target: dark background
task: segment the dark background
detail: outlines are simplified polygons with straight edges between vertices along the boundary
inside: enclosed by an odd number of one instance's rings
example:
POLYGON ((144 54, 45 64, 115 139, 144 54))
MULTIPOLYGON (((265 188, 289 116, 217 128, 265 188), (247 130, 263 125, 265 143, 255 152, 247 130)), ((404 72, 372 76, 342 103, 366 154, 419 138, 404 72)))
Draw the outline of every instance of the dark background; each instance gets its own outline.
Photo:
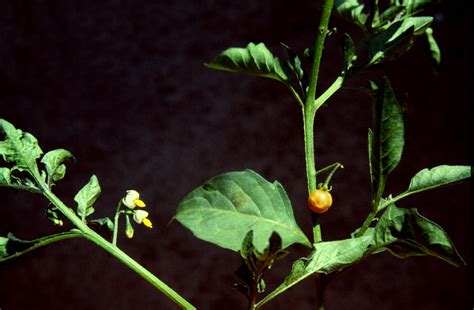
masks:
MULTIPOLYGON (((251 168, 270 180, 279 180, 285 187, 293 204, 298 222, 309 236, 311 226, 306 204, 306 185, 301 117, 299 108, 285 88, 273 81, 212 71, 202 65, 228 46, 243 46, 250 42, 265 42, 275 54, 282 56, 279 41, 285 42, 299 53, 313 42, 321 1, 134 1, 33 1, 0 1, 0 117, 35 135, 44 151, 62 147, 72 151, 78 162, 69 166, 65 179, 56 188, 56 193, 72 206, 74 195, 93 173, 97 175, 102 187, 102 194, 96 205, 96 217, 112 216, 117 202, 127 189, 139 189, 147 205, 156 228, 149 230, 138 226, 133 240, 119 239, 119 246, 201 309, 244 309, 246 299, 231 288, 239 262, 238 255, 194 238, 191 233, 177 223, 167 225, 182 197, 209 178, 224 172, 251 168)), ((470 123, 471 51, 466 43, 472 13, 462 1, 447 1, 431 11, 437 16, 433 28, 442 50, 442 62, 438 76, 434 74, 422 40, 404 57, 386 68, 396 89, 406 96, 406 144, 403 160, 387 184, 387 192, 398 193, 405 189, 411 177, 422 168, 445 164, 470 164, 470 123)), ((404 200, 399 206, 418 208, 421 213, 441 224, 449 234, 468 265, 458 269, 432 257, 418 257, 401 261, 386 254, 371 257, 335 280, 329 288, 326 309, 468 309, 472 307, 470 182, 404 200)), ((173 309, 174 305, 151 286, 99 248, 84 240, 69 240, 49 246, 0 265, 0 306, 1 310, 24 309, 173 309)), ((316 133, 317 165, 321 167, 339 160, 346 168, 336 174, 333 184, 334 207, 322 220, 325 240, 345 238, 360 225, 368 212, 369 190, 366 137, 370 119, 370 97, 348 88, 336 94, 318 115, 316 133)), ((0 236, 10 231, 24 240, 60 231, 44 217, 45 200, 39 196, 0 188, 0 236)), ((349 25, 334 17, 332 23, 339 31, 328 39, 323 61, 321 89, 329 85, 341 69, 339 38, 349 25)), ((305 281, 267 305, 268 309, 312 309, 314 282, 305 281)), ((294 245, 290 258, 275 265, 268 275, 268 288, 273 289, 286 275, 294 259, 307 254, 306 249, 294 245)))

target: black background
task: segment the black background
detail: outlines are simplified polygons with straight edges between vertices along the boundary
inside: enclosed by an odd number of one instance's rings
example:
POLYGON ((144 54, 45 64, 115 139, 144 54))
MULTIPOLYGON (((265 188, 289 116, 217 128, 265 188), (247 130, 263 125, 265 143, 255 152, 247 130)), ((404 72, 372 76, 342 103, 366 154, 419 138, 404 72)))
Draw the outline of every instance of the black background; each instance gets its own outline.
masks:
MULTIPOLYGON (((69 166, 67 176, 56 188, 56 193, 72 206, 74 195, 93 173, 97 175, 103 192, 96 205, 96 217, 112 216, 116 203, 128 188, 138 189, 147 205, 156 228, 149 230, 138 226, 134 240, 120 239, 118 245, 201 309, 244 309, 246 300, 231 288, 239 261, 238 255, 194 238, 191 233, 177 223, 168 224, 181 198, 195 187, 219 173, 251 168, 270 180, 278 179, 289 193, 299 225, 310 234, 310 220, 306 205, 306 185, 300 109, 285 88, 273 81, 208 70, 203 64, 226 47, 264 41, 275 54, 282 56, 279 42, 285 42, 299 53, 313 42, 321 4, 313 1, 117 1, 2 1, 0 11, 0 117, 35 135, 44 151, 64 147, 75 155, 77 163, 69 166)), ((462 1, 447 1, 432 10, 435 15, 434 31, 442 50, 442 64, 435 76, 427 56, 425 43, 420 40, 408 55, 386 68, 394 86, 406 99, 406 145, 402 162, 387 184, 387 192, 398 193, 405 189, 411 177, 422 168, 444 164, 470 164, 470 123, 471 51, 466 43, 469 34, 471 12, 462 1)), ((432 257, 418 257, 401 261, 386 254, 371 257, 335 280, 329 288, 326 309, 471 309, 471 257, 470 182, 404 200, 399 206, 418 208, 421 213, 443 225, 469 265, 458 269, 432 257)), ((174 305, 147 283, 99 248, 82 239, 61 242, 0 265, 0 306, 1 310, 22 309, 173 309, 174 305)), ((343 239, 361 223, 368 212, 369 190, 366 137, 370 119, 370 98, 360 92, 346 88, 336 94, 318 114, 316 125, 317 165, 321 167, 339 160, 346 168, 336 174, 333 184, 334 207, 322 220, 324 239, 343 239)), ((32 194, 15 192, 0 188, 0 236, 10 231, 24 240, 59 231, 44 216, 45 200, 32 194)), ((338 27, 338 32, 327 40, 319 89, 327 87, 341 69, 339 38, 349 25, 334 17, 331 24, 338 27)), ((267 305, 267 309, 312 309, 314 282, 305 281, 267 305)), ((290 258, 274 266, 268 275, 268 286, 271 290, 285 277, 293 259, 307 254, 306 249, 294 245, 290 258)), ((365 83, 368 74, 355 83, 365 83)))

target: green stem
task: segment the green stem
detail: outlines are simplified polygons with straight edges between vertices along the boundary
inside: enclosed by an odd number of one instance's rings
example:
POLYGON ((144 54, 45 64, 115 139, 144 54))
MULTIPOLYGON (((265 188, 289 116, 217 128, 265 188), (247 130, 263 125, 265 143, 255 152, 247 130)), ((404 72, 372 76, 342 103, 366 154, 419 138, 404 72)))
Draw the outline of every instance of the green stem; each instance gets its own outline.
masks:
POLYGON ((171 288, 146 269, 120 249, 109 242, 87 226, 75 213, 72 209, 66 206, 56 195, 52 193, 47 185, 38 174, 34 177, 41 188, 44 195, 80 230, 83 236, 108 252, 151 284, 183 309, 197 309, 171 288))
POLYGON ((113 234, 112 243, 115 247, 117 244, 118 226, 118 225, 120 213, 120 209, 122 204, 122 202, 120 201, 117 206, 116 212, 114 218, 114 225, 113 234))
MULTIPOLYGON (((308 193, 310 193, 316 189, 317 182, 316 177, 315 159, 314 150, 314 125, 315 115, 318 107, 315 101, 316 92, 319 72, 325 39, 328 33, 328 26, 334 0, 326 0, 324 5, 320 23, 318 28, 319 32, 315 43, 314 54, 310 75, 308 91, 303 109, 304 127, 305 156, 306 158, 306 167, 308 186, 308 193)), ((319 222, 319 216, 312 212, 313 232, 313 239, 315 243, 323 241, 322 240, 321 230, 319 222)))
POLYGON ((38 248, 45 246, 49 244, 63 240, 74 238, 79 238, 84 236, 81 232, 72 230, 74 231, 70 231, 44 237, 29 241, 21 241, 25 244, 30 243, 34 244, 32 246, 22 251, 13 254, 9 256, 0 258, 0 263, 20 256, 38 248))

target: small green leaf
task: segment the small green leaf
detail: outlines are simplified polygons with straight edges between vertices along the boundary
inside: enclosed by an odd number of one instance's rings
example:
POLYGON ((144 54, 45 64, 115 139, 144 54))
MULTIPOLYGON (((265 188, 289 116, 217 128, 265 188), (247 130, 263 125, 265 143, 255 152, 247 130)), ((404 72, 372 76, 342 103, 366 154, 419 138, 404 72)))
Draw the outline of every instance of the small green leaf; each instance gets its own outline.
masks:
POLYGON ((246 48, 230 48, 224 51, 214 58, 207 66, 212 69, 235 72, 247 73, 269 78, 275 79, 282 82, 287 82, 289 78, 287 74, 289 69, 282 64, 278 58, 274 56, 262 42, 256 45, 253 43, 249 43, 246 48))
POLYGON ((383 194, 385 183, 389 173, 393 171, 400 161, 402 155, 404 144, 404 129, 402 107, 398 102, 388 79, 384 79, 377 91, 376 99, 374 104, 373 121, 373 133, 369 130, 369 155, 372 185, 373 199, 374 205, 378 203, 383 194))
POLYGON ((377 28, 385 26, 390 23, 398 20, 404 16, 406 12, 406 7, 404 6, 400 6, 394 5, 396 6, 391 6, 384 11, 380 16, 378 20, 378 23, 373 25, 374 28, 377 28))
POLYGON ((63 163, 69 159, 74 159, 73 155, 68 151, 64 149, 57 149, 47 152, 43 157, 41 161, 45 166, 47 171, 48 177, 49 182, 55 182, 63 179, 66 171, 66 167, 63 163))
POLYGON ((0 185, 10 185, 11 183, 11 174, 10 169, 4 167, 0 167, 0 185))
POLYGON ((446 232, 437 224, 419 214, 416 209, 409 209, 397 208, 393 203, 385 211, 375 227, 374 237, 376 248, 382 247, 387 249, 393 255, 399 258, 406 258, 412 256, 421 256, 430 255, 443 260, 457 267, 465 264, 446 232))
POLYGON ((403 0, 403 4, 407 9, 408 14, 411 15, 415 15, 419 13, 425 9, 429 6, 440 2, 440 0, 403 0))
POLYGON ((346 33, 345 33, 342 39, 342 49, 344 61, 344 70, 346 74, 350 70, 353 65, 353 62, 357 59, 355 46, 353 41, 351 37, 346 33))
POLYGON ((2 262, 19 256, 27 253, 35 249, 49 244, 55 242, 66 239, 82 237, 81 233, 77 231, 68 231, 70 232, 65 232, 47 236, 33 240, 24 240, 16 238, 13 234, 9 233, 6 238, 4 237, 0 237, 0 262, 2 262))
POLYGON ((427 28, 425 32, 429 46, 430 53, 433 60, 436 64, 437 65, 439 65, 441 61, 441 51, 433 35, 433 31, 432 28, 427 28))
POLYGON ((298 82, 299 88, 304 97, 307 85, 307 79, 301 60, 296 53, 291 50, 286 44, 282 43, 280 43, 285 52, 286 55, 288 60, 287 59, 287 64, 289 68, 293 71, 298 82))
POLYGON ((364 4, 361 3, 357 0, 335 0, 335 8, 338 13, 342 16, 349 20, 353 21, 355 23, 363 29, 365 29, 365 24, 367 20, 368 15, 363 12, 364 8, 364 4))
POLYGON ((75 195, 74 199, 77 203, 77 212, 84 222, 85 218, 94 212, 93 205, 101 193, 101 189, 98 181, 96 176, 94 174, 90 179, 88 183, 75 195))
POLYGON ((90 221, 90 225, 93 226, 104 227, 111 232, 115 231, 114 230, 114 224, 112 220, 108 217, 104 217, 106 218, 93 219, 95 220, 90 221))
POLYGON ((0 154, 7 163, 12 163, 14 166, 10 169, 13 170, 27 171, 31 174, 39 174, 36 164, 36 160, 41 156, 42 152, 41 148, 39 147, 37 139, 33 135, 15 128, 12 124, 3 119, 0 119, 0 133, 5 134, 5 140, 0 141, 0 154))
POLYGON ((372 38, 369 42, 369 46, 368 65, 373 65, 385 61, 391 61, 401 56, 409 50, 418 36, 424 33, 434 19, 431 17, 409 17, 402 20, 392 23, 388 29, 372 38))
POLYGON ((361 237, 335 241, 321 242, 314 244, 314 250, 308 258, 300 258, 293 264, 291 272, 285 279, 281 285, 259 302, 260 306, 291 287, 305 279, 317 273, 322 274, 329 274, 343 270, 343 269, 356 263, 365 257, 373 243, 373 237, 365 235, 361 237))
POLYGON ((282 238, 283 248, 295 243, 299 243, 310 247, 310 242, 296 222, 289 199, 281 184, 277 182, 271 183, 256 173, 250 170, 239 172, 231 172, 215 177, 193 191, 182 200, 177 210, 175 217, 180 223, 192 231, 196 237, 215 244, 221 247, 237 251, 241 249, 242 243, 248 231, 253 230, 254 237, 253 242, 257 251, 262 252, 267 246, 269 238, 274 231, 282 238))

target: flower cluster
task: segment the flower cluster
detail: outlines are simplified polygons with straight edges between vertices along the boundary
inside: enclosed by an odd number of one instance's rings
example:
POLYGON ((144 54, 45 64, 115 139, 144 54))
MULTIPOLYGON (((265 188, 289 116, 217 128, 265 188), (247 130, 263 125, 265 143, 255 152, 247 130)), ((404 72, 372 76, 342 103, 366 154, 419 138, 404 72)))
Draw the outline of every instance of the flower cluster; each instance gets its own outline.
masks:
MULTIPOLYGON (((149 228, 153 228, 152 222, 148 218, 149 212, 139 209, 134 210, 137 206, 139 208, 143 208, 147 205, 140 199, 140 194, 134 190, 127 190, 127 194, 122 200, 123 205, 132 210, 133 214, 133 219, 136 223, 141 224, 149 228)), ((129 237, 133 236, 133 232, 129 237)))

